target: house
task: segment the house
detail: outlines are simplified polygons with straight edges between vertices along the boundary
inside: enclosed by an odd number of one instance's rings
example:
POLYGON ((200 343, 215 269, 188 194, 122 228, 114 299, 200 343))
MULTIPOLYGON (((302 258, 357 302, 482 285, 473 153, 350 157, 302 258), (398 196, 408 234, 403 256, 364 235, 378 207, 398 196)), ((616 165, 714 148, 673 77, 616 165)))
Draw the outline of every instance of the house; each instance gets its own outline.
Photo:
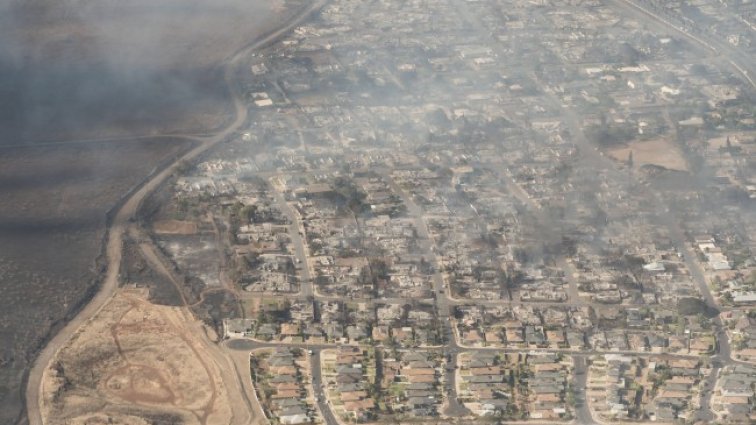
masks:
POLYGON ((252 333, 253 328, 255 320, 251 319, 224 319, 223 322, 224 328, 224 332, 227 338, 241 338, 247 336, 252 333))
POLYGON ((488 399, 486 400, 481 400, 478 404, 477 411, 473 412, 479 416, 484 416, 493 415, 499 412, 502 412, 506 410, 509 403, 503 399, 488 399))
POLYGON ((361 325, 352 325, 347 327, 346 331, 347 335, 351 341, 358 341, 367 337, 367 331, 365 327, 361 325))
POLYGON ((377 342, 381 342, 387 340, 389 337, 389 331, 387 326, 375 326, 372 330, 372 339, 377 342))
POLYGON ((546 330, 546 338, 551 345, 557 347, 561 346, 566 343, 563 329, 557 330, 546 330))
POLYGON ((699 364, 698 360, 692 359, 674 359, 670 360, 668 364, 672 375, 692 376, 697 376, 699 373, 698 363, 699 364))
POLYGON ((490 330, 492 331, 487 331, 484 333, 484 337, 487 344, 500 345, 503 341, 500 331, 498 330, 490 330))
POLYGON ((528 345, 532 347, 544 347, 547 345, 545 336, 542 328, 534 326, 529 325, 525 327, 525 339, 528 345))
POLYGON ((293 323, 283 323, 281 326, 281 330, 280 332, 281 336, 286 337, 298 336, 300 333, 300 328, 299 324, 293 323))
POLYGON ((585 344, 585 338, 583 332, 571 330, 566 331, 567 341, 570 348, 577 349, 584 348, 585 344))
POLYGON ((294 406, 281 411, 278 416, 281 424, 290 425, 294 425, 306 423, 310 422, 310 418, 307 412, 303 407, 299 406, 294 406))
POLYGON ((721 393, 723 397, 751 397, 755 394, 751 386, 751 381, 748 379, 739 379, 735 376, 733 377, 728 377, 723 384, 721 388, 721 393))
POLYGON ((524 340, 521 327, 507 327, 505 333, 506 339, 509 344, 518 345, 524 343, 524 340))
POLYGON ((363 421, 367 419, 369 411, 373 410, 375 406, 374 400, 370 398, 360 400, 356 401, 344 401, 344 409, 346 413, 351 415, 355 417, 358 421, 363 421))
POLYGON ((463 342, 465 345, 476 346, 483 342, 483 337, 478 329, 475 329, 463 332, 463 342))
POLYGON ((276 327, 272 324, 263 324, 258 327, 256 333, 256 337, 268 340, 272 339, 277 333, 276 327))
POLYGON ((756 291, 733 291, 732 294, 733 302, 736 304, 756 304, 756 291))

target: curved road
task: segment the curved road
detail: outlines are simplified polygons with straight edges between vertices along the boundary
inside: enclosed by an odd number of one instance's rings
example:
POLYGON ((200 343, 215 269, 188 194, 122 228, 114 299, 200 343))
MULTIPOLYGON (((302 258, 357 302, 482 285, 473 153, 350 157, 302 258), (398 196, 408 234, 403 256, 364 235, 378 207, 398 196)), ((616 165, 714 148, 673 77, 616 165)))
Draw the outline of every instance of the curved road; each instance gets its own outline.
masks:
POLYGON ((224 78, 232 96, 236 117, 233 122, 213 136, 193 138, 200 141, 199 145, 184 154, 162 170, 151 176, 125 201, 116 214, 108 230, 108 239, 106 249, 106 256, 108 261, 106 274, 99 290, 86 306, 53 338, 48 343, 38 356, 29 374, 26 392, 26 401, 29 425, 44 425, 41 412, 42 404, 42 382, 45 371, 57 353, 80 327, 97 314, 117 291, 124 234, 135 216, 143 200, 173 174, 181 163, 195 159, 212 147, 225 140, 242 126, 247 120, 248 112, 247 107, 235 83, 234 78, 238 63, 250 52, 275 41, 288 32, 325 4, 325 0, 318 0, 292 17, 284 26, 264 36, 242 49, 225 62, 224 78))

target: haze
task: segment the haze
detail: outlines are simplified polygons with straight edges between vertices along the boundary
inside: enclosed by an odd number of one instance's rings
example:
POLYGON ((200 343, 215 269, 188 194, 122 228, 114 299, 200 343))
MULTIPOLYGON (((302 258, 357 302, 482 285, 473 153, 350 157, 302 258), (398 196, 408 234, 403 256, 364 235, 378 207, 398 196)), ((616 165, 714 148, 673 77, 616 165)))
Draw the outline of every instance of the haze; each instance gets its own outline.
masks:
POLYGON ((756 423, 756 8, 747 0, 257 0, 0 1, 0 422, 18 425, 456 424, 505 423, 723 425, 756 423))
POLYGON ((262 24, 283 12, 281 2, 253 2, 241 0, 97 1, 93 0, 29 1, 2 0, 0 7, 0 122, 2 144, 16 144, 31 141, 55 141, 68 139, 206 131, 220 126, 227 117, 227 95, 220 71, 223 61, 261 31, 262 24))

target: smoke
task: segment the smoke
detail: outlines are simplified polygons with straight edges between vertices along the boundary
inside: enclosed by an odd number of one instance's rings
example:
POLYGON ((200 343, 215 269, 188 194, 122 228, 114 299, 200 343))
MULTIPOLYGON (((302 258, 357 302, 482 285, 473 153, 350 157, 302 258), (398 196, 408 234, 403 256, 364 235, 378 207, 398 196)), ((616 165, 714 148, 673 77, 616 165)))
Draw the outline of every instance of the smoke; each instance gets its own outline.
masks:
POLYGON ((158 2, 147 0, 118 1, 114 0, 0 0, 0 144, 16 144, 29 142, 187 131, 202 132, 221 125, 227 96, 220 70, 224 59, 260 32, 260 28, 272 16, 271 3, 240 0, 166 0, 158 2))

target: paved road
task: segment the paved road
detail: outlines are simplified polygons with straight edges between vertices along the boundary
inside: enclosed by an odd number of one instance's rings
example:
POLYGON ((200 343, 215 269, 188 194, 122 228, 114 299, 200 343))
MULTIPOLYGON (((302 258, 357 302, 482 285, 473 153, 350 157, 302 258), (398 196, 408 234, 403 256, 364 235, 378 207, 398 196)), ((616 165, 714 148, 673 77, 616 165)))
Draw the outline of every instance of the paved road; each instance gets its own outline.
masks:
POLYGON ((313 296, 314 292, 313 288, 312 275, 308 258, 308 251, 304 239, 305 229, 299 214, 286 200, 283 194, 277 190, 273 190, 274 198, 280 209, 289 219, 288 232, 295 249, 295 259, 300 270, 300 291, 299 295, 306 298, 313 296))
MULTIPOLYGON (((672 215, 668 208, 660 215, 670 232, 670 236, 678 251, 683 253, 684 261, 691 277, 697 285, 707 307, 714 311, 718 311, 718 305, 708 285, 703 271, 691 246, 687 241, 678 221, 672 215)), ((720 318, 716 316, 712 321, 716 337, 717 351, 712 358, 712 371, 704 381, 704 394, 701 401, 699 410, 695 414, 695 419, 703 421, 710 421, 716 418, 711 409, 710 402, 712 393, 721 368, 725 365, 733 363, 729 341, 725 328, 720 318)))
MULTIPOLYGON (((552 93, 547 93, 556 110, 561 111, 562 119, 570 131, 584 158, 606 170, 612 178, 622 181, 629 178, 620 172, 615 163, 602 155, 588 140, 583 132, 581 119, 573 109, 563 107, 561 100, 552 93)), ((692 277, 697 283, 707 305, 715 308, 716 304, 700 268, 680 228, 678 219, 670 214, 668 208, 664 208, 663 217, 670 231, 673 242, 681 252, 685 252, 686 263, 692 277)), ((640 9, 634 0, 611 0, 611 3, 658 27, 661 24, 681 33, 696 43, 720 54, 728 54, 736 56, 728 46, 720 46, 715 42, 709 43, 679 29, 652 13, 640 9)), ((714 324, 718 345, 717 353, 712 362, 714 369, 706 379, 706 387, 712 388, 722 363, 732 363, 729 344, 720 320, 716 317, 714 324)), ((455 2, 461 18, 474 27, 485 28, 467 8, 461 0, 455 2)), ((753 58, 747 58, 746 65, 738 66, 733 60, 745 60, 741 57, 728 59, 753 86, 753 82, 745 68, 753 69, 753 58)), ((510 182, 513 194, 524 203, 533 207, 537 207, 527 195, 521 192, 515 182, 510 182)), ((696 416, 707 421, 713 418, 708 403, 708 398, 704 398, 701 408, 696 416)), ((535 81, 539 82, 539 75, 534 75, 535 81)), ((503 58, 507 52, 499 51, 503 58)), ((541 81, 543 88, 548 86, 541 81)), ((572 288, 574 301, 574 293, 576 288, 572 288)), ((494 47, 499 45, 494 42, 494 47)))
MULTIPOLYGON (((501 299, 448 298, 448 290, 446 302, 450 311, 453 306, 464 305, 496 306, 519 307, 529 306, 532 307, 542 307, 561 308, 578 307, 589 304, 581 299, 579 302, 552 302, 530 301, 511 301, 507 298, 501 299)), ((344 301, 361 302, 366 303, 377 302, 389 304, 407 304, 407 298, 375 298, 353 297, 336 296, 324 295, 316 293, 315 297, 319 300, 344 301)), ((260 296, 256 293, 248 293, 242 292, 239 297, 252 299, 260 296)), ((433 298, 416 298, 412 300, 422 303, 436 303, 433 298)), ((280 295, 275 295, 265 296, 269 299, 278 299, 291 298, 291 295, 280 295)), ((298 298, 303 298, 300 294, 298 298)))
POLYGON ((318 407, 324 420, 327 425, 340 425, 332 411, 325 392, 325 385, 322 379, 321 356, 321 349, 317 348, 312 350, 312 355, 310 356, 311 366, 312 382, 314 393, 318 407))
MULTIPOLYGON (((667 353, 656 353, 645 351, 623 350, 580 350, 540 348, 496 347, 469 347, 454 343, 447 346, 427 347, 419 347, 420 350, 439 351, 449 354, 468 352, 475 352, 496 351, 504 353, 527 353, 540 354, 544 353, 561 354, 573 356, 584 356, 614 354, 675 359, 700 359, 699 355, 667 353)), ((235 338, 223 344, 228 348, 234 350, 252 350, 262 348, 269 348, 285 346, 307 349, 324 349, 335 348, 341 345, 336 343, 315 344, 303 343, 284 343, 277 341, 265 342, 247 338, 235 338)))
POLYGON ((134 218, 144 199, 177 171, 180 164, 194 160, 209 149, 230 137, 247 122, 248 110, 235 79, 239 64, 250 52, 279 39, 324 5, 327 0, 319 0, 295 16, 279 29, 265 35, 239 51, 225 63, 224 79, 232 94, 235 118, 226 128, 211 136, 191 138, 200 142, 197 146, 180 156, 172 163, 148 177, 138 189, 129 195, 119 208, 111 222, 108 230, 106 250, 106 257, 108 261, 105 277, 98 291, 90 301, 56 336, 52 338, 38 356, 29 374, 26 391, 26 398, 28 421, 29 425, 44 425, 41 410, 42 379, 44 372, 57 353, 67 342, 78 328, 97 313, 113 297, 118 285, 124 233, 134 218))
MULTIPOLYGON (((696 283, 697 283, 702 296, 709 307, 716 308, 716 303, 707 284, 700 266, 695 260, 695 255, 692 251, 680 227, 680 220, 672 214, 670 208, 666 206, 666 201, 659 193, 651 193, 656 197, 658 209, 657 215, 668 230, 673 244, 677 247, 678 251, 684 253, 686 265, 696 283)), ((613 161, 602 155, 587 139, 580 124, 581 121, 574 110, 567 108, 560 108, 564 120, 573 135, 575 143, 580 147, 583 157, 605 169, 609 176, 620 181, 629 178, 621 172, 613 161)), ((718 359, 726 363, 731 362, 729 342, 722 326, 721 320, 717 317, 713 322, 718 345, 718 359)), ((697 415, 707 420, 713 418, 709 406, 703 404, 697 415)), ((714 361, 715 370, 706 379, 711 382, 716 379, 718 361, 714 361)), ((552 94, 550 96, 556 107, 561 104, 558 98, 552 94)))
MULTIPOLYGON (((310 344, 302 343, 300 344, 286 344, 288 346, 300 348, 313 351, 310 357, 313 390, 319 410, 327 425, 340 425, 327 402, 322 379, 322 373, 320 357, 322 349, 332 349, 336 348, 336 344, 310 344)), ((236 359, 237 369, 244 368, 245 372, 242 378, 246 392, 252 394, 258 406, 257 408, 260 409, 254 390, 249 371, 249 360, 248 353, 254 350, 265 348, 274 348, 281 347, 283 344, 272 342, 261 342, 248 339, 233 339, 226 341, 222 344, 231 357, 236 359), (239 354, 246 355, 242 363, 239 359, 239 354)))
POLYGON ((449 294, 445 287, 444 279, 436 260, 436 256, 434 252, 434 242, 431 237, 427 224, 423 218, 424 210, 414 202, 410 195, 395 183, 385 171, 382 175, 393 191, 401 197, 407 208, 408 215, 414 219, 418 235, 418 241, 421 253, 425 256, 426 260, 432 264, 434 271, 432 278, 436 312, 442 327, 443 338, 445 342, 444 353, 448 359, 445 383, 446 409, 443 413, 450 417, 462 417, 471 415, 470 411, 460 402, 456 389, 456 379, 457 355, 459 347, 452 328, 451 318, 452 314, 449 294))
MULTIPOLYGON (((238 364, 240 352, 233 352, 229 355, 210 339, 202 322, 194 319, 189 310, 184 310, 190 330, 192 330, 195 338, 199 339, 206 351, 217 365, 223 382, 227 390, 227 395, 232 412, 232 424, 241 424, 252 425, 265 415, 257 406, 256 394, 250 393, 251 385, 244 385, 251 380, 243 378, 249 376, 249 358, 238 364)), ((152 240, 140 229, 136 225, 132 224, 129 229, 129 235, 138 242, 143 256, 153 270, 161 274, 171 282, 181 296, 184 307, 190 307, 186 299, 180 284, 163 257, 155 247, 152 240)), ((202 303, 204 294, 196 304, 202 303)), ((223 288, 214 288, 210 290, 226 290, 223 288)))
POLYGON ((586 397, 587 381, 588 373, 586 363, 586 358, 583 356, 575 356, 574 360, 573 383, 572 387, 574 392, 576 419, 576 423, 580 425, 591 425, 596 423, 593 418, 586 397))
POLYGON ((609 2, 615 6, 635 16, 640 20, 648 24, 660 26, 678 33, 682 35, 693 43, 721 56, 719 63, 725 62, 730 64, 735 71, 749 84, 756 89, 756 81, 753 79, 756 68, 756 63, 753 58, 714 36, 701 32, 693 33, 680 27, 659 14, 643 2, 634 0, 610 0, 609 2))

